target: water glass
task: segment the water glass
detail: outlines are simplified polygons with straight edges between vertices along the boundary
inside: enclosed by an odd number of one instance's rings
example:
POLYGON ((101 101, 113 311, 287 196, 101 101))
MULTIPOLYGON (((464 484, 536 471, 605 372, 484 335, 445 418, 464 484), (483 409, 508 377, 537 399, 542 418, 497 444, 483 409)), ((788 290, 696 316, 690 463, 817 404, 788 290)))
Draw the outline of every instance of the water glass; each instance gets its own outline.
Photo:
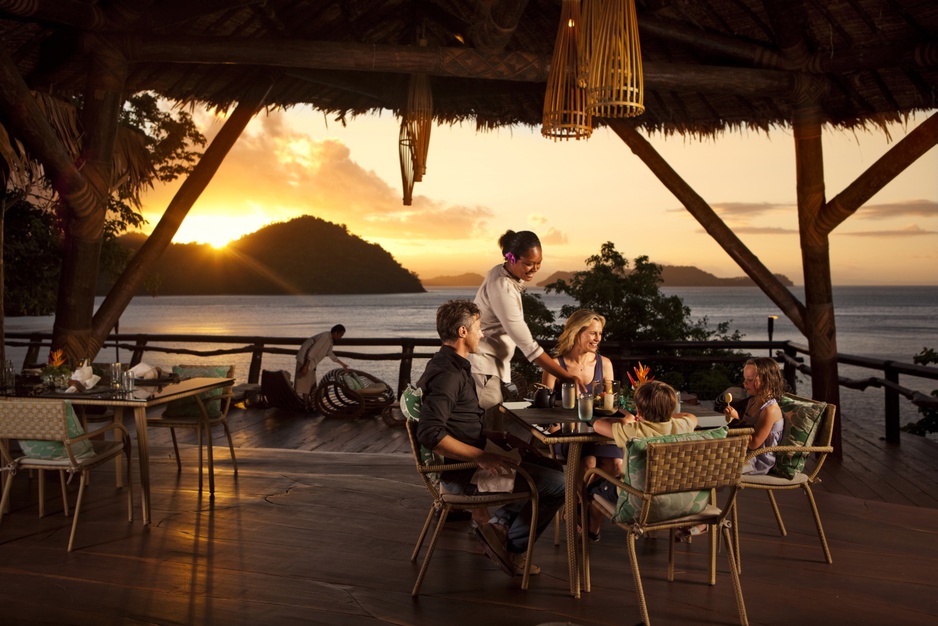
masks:
POLYGON ((562 407, 565 409, 571 409, 575 408, 576 402, 576 387, 575 383, 562 383, 562 407))
POLYGON ((120 362, 110 364, 110 386, 113 388, 122 388, 122 381, 123 367, 120 362))
POLYGON ((16 375, 14 366, 12 360, 7 360, 4 365, 2 385, 4 393, 11 394, 15 393, 15 379, 16 375))
POLYGON ((128 370, 123 372, 122 377, 122 390, 125 392, 133 392, 135 386, 134 373, 128 370))
POLYGON ((593 415, 593 405, 594 397, 592 392, 588 392, 579 394, 577 404, 579 420, 588 421, 592 419, 593 415))

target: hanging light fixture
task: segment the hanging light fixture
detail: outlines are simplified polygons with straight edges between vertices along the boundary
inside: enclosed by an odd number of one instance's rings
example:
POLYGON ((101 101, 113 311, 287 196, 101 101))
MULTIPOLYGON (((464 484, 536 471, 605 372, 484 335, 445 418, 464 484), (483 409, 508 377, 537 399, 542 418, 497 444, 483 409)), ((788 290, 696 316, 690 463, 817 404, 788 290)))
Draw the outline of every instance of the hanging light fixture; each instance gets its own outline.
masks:
POLYGON ((543 136, 556 140, 587 139, 592 133, 591 115, 587 103, 587 92, 583 85, 578 83, 580 20, 580 0, 563 0, 561 12, 561 17, 551 63, 545 95, 541 132, 543 136))
POLYGON ((414 143, 414 131, 410 122, 405 117, 402 121, 399 137, 399 148, 400 164, 403 186, 403 206, 412 206, 412 195, 415 178, 415 163, 416 161, 414 143))
POLYGON ((589 10, 595 13, 591 22, 588 45, 590 62, 587 79, 587 88, 591 112, 595 117, 610 118, 634 117, 644 112, 643 78, 636 10, 634 0, 585 0, 593 5, 589 10))
MULTIPOLYGON (((415 181, 421 181, 423 176, 426 172, 426 167, 433 116, 433 100, 428 76, 424 72, 411 75, 409 90, 407 110, 404 117, 413 123, 415 135, 414 151, 415 161, 415 181)), ((426 40, 422 40, 422 45, 426 45, 426 40)))

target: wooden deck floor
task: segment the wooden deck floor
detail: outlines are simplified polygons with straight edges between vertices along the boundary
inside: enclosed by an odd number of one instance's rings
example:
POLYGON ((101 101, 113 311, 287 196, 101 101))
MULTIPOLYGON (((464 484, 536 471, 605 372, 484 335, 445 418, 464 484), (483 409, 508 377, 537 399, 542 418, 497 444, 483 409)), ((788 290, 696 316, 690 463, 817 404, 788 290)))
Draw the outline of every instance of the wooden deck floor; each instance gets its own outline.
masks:
MULTIPOLYGON (((0 602, 4 623, 53 624, 547 624, 632 624, 640 620, 627 563, 624 534, 607 527, 593 552, 593 591, 577 600, 568 596, 564 546, 555 547, 546 534, 536 546, 535 561, 543 570, 526 593, 479 554, 464 522, 448 524, 418 600, 408 595, 418 568, 408 558, 430 502, 405 452, 404 431, 386 427, 378 418, 349 422, 257 410, 232 413, 240 472, 235 478, 221 440, 217 439, 217 493, 213 499, 197 491, 196 447, 183 446, 184 472, 177 474, 167 433, 153 434, 153 524, 127 523, 123 497, 115 493, 110 473, 98 471, 86 498, 73 553, 65 552, 70 521, 62 515, 56 489, 49 488, 47 517, 38 519, 35 482, 18 475, 13 509, 0 526, 0 602)), ((938 508, 935 503, 935 447, 902 441, 900 453, 845 427, 848 458, 832 467, 817 498, 835 563, 824 564, 809 512, 800 493, 783 494, 779 500, 790 536, 779 538, 767 501, 760 493, 742 493, 740 505, 744 568, 742 583, 752 624, 934 624, 938 618, 938 508), (848 453, 856 448, 872 460, 859 464, 848 453), (930 482, 915 478, 915 472, 930 473, 930 482), (890 492, 888 486, 901 479, 909 481, 890 492)), ((705 585, 706 541, 679 546, 677 581, 666 582, 667 546, 662 540, 640 541, 640 562, 652 619, 658 624, 739 623, 723 553, 719 554, 717 586, 705 585)))

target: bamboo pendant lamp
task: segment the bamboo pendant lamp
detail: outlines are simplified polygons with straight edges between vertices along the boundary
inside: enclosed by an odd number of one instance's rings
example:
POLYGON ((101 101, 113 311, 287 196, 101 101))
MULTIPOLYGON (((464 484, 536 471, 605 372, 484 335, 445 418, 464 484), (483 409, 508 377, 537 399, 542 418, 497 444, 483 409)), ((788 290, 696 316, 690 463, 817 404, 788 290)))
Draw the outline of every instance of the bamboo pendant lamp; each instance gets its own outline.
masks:
POLYGON ((421 181, 423 176, 426 172, 426 167, 433 113, 433 100, 428 76, 423 73, 418 73, 411 76, 406 117, 414 124, 415 134, 415 181, 421 181))
POLYGON ((580 0, 563 0, 560 22, 547 83, 544 104, 541 132, 543 136, 556 140, 583 139, 589 138, 592 131, 591 116, 587 103, 587 90, 577 82, 578 68, 578 41, 580 29, 580 0))
POLYGON ((403 186, 403 206, 412 206, 412 195, 415 178, 415 164, 416 160, 414 144, 414 135, 413 124, 405 117, 402 121, 399 138, 399 146, 400 164, 403 186))
POLYGON ((580 26, 577 41, 578 49, 577 68, 577 84, 583 88, 587 88, 591 58, 592 38, 599 11, 599 0, 580 0, 580 26))
POLYGON ((590 26, 590 65, 587 80, 589 101, 592 114, 597 117, 608 118, 634 117, 644 112, 643 95, 643 78, 636 10, 634 0, 586 0, 595 4, 590 10, 598 12, 590 26))

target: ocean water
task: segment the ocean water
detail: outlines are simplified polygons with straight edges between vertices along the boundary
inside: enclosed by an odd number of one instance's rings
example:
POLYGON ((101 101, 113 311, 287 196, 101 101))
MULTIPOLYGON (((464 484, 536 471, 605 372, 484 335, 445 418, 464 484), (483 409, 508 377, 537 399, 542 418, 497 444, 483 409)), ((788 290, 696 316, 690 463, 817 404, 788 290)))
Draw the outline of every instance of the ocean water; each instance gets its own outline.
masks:
MULTIPOLYGON (((475 290, 471 288, 431 288, 427 293, 413 294, 298 296, 171 296, 135 298, 120 319, 120 333, 255 335, 304 338, 342 322, 348 329, 347 337, 373 338, 386 337, 435 338, 435 311, 438 305, 451 298, 473 298, 475 290)), ((912 357, 926 347, 938 349, 938 287, 851 286, 834 288, 838 352, 911 363, 912 357)), ((681 297, 695 319, 706 316, 711 327, 725 320, 751 340, 767 339, 768 317, 776 314, 773 338, 807 345, 807 341, 757 287, 677 287, 663 289, 664 293, 681 297)), ((874 389, 862 393, 842 388, 842 411, 882 425, 883 391, 874 389)), ((349 364, 393 383, 397 382, 397 362, 354 360, 349 364)), ((53 318, 45 317, 6 318, 6 331, 51 331, 53 318)), ((215 362, 235 363, 240 379, 246 378, 250 359, 249 354, 200 359, 215 362)), ((293 369, 293 358, 286 355, 264 355, 264 369, 293 369)), ((533 289, 556 314, 570 298, 533 289)), ((938 381, 902 377, 901 385, 927 392, 938 386, 938 381)), ((840 375, 853 378, 883 375, 879 372, 841 365, 840 375)), ((149 364, 167 367, 183 358, 151 353, 144 358, 149 364)), ((105 348, 99 360, 129 360, 130 353, 105 348)), ((25 348, 7 348, 7 355, 19 368, 25 355, 25 348)), ((902 398, 903 423, 917 418, 916 408, 902 398)), ((414 364, 415 376, 423 369, 422 361, 414 364)), ((793 292, 803 302, 803 290, 794 287, 793 292)), ((205 344, 194 349, 216 349, 220 346, 205 344)), ((391 348, 375 348, 371 352, 393 352, 391 348)), ((320 375, 330 367, 328 359, 320 368, 320 375)), ((804 384, 799 391, 809 392, 809 384, 804 384)))

